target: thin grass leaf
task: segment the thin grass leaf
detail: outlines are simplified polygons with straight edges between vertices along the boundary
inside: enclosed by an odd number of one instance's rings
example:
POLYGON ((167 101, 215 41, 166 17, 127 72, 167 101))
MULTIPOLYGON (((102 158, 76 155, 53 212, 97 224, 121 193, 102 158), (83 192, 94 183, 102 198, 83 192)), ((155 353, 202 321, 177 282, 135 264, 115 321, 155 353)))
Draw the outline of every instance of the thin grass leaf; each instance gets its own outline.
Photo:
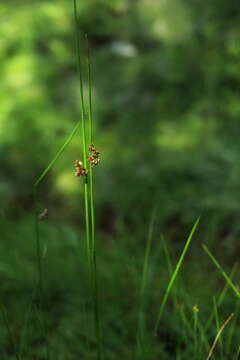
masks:
POLYGON ((194 308, 193 309, 193 314, 194 330, 193 334, 194 340, 194 355, 197 360, 198 346, 198 310, 194 308))
POLYGON ((223 270, 221 266, 216 259, 212 254, 209 249, 208 249, 206 245, 202 244, 202 246, 204 250, 214 264, 220 272, 225 279, 229 285, 229 286, 234 292, 237 297, 240 297, 240 293, 236 286, 233 283, 229 275, 223 270))
MULTIPOLYGON (((213 298, 213 305, 215 318, 217 331, 218 333, 220 329, 220 324, 219 315, 218 311, 217 304, 215 296, 213 298)), ((221 337, 221 334, 220 334, 218 339, 219 341, 218 340, 220 347, 220 354, 222 360, 223 357, 223 345, 221 337)))
POLYGON ((149 262, 152 244, 153 235, 155 222, 156 220, 157 207, 155 206, 152 212, 149 225, 146 244, 145 249, 144 259, 140 289, 140 302, 138 318, 137 341, 138 352, 138 356, 142 359, 146 358, 145 357, 144 335, 145 329, 145 319, 144 315, 145 299, 146 290, 148 273, 149 269, 149 262))
MULTIPOLYGON (((170 254, 169 249, 167 245, 166 240, 163 234, 161 234, 161 240, 163 247, 164 252, 166 259, 168 269, 169 273, 170 278, 173 272, 173 266, 170 254)), ((173 302, 176 309, 177 309, 178 305, 178 303, 175 291, 173 288, 172 294, 173 298, 173 302)))
POLYGON ((236 355, 235 360, 239 360, 240 358, 240 346, 239 344, 236 355))
MULTIPOLYGON (((227 291, 229 287, 229 283, 227 282, 224 287, 218 298, 217 303, 217 304, 218 309, 224 300, 226 296, 227 291)), ((210 315, 206 323, 205 330, 206 331, 208 330, 211 325, 212 322, 214 318, 214 308, 210 315)), ((237 264, 234 264, 234 265, 231 272, 230 277, 231 281, 233 278, 237 268, 237 264)))
POLYGON ((198 218, 195 223, 186 242, 180 257, 178 261, 174 271, 171 277, 168 285, 166 290, 161 304, 160 307, 157 319, 155 326, 154 332, 157 333, 160 321, 162 317, 163 311, 167 302, 170 293, 177 276, 182 264, 194 234, 198 226, 200 219, 201 218, 198 218))
POLYGON ((229 354, 230 352, 231 347, 232 343, 233 335, 236 328, 236 323, 239 315, 239 311, 240 303, 238 299, 237 299, 235 307, 235 311, 234 312, 236 315, 233 320, 230 327, 229 332, 229 334, 226 343, 226 354, 229 354))
POLYGON ((80 122, 78 122, 74 127, 72 131, 66 139, 53 158, 42 172, 34 184, 34 187, 37 188, 38 186, 43 180, 56 162, 62 154, 68 145, 71 141, 73 137, 78 129, 80 125, 80 122))
POLYGON ((145 250, 144 260, 142 276, 141 284, 140 289, 140 299, 142 305, 144 301, 145 292, 147 283, 147 278, 149 266, 149 262, 152 244, 153 235, 156 218, 157 208, 155 207, 152 212, 152 213, 149 226, 147 238, 145 250))
POLYGON ((227 325, 231 320, 233 318, 234 314, 232 313, 226 320, 221 327, 218 332, 215 338, 211 348, 206 359, 207 360, 209 360, 213 354, 215 348, 217 344, 219 337, 220 339, 221 334, 227 325))

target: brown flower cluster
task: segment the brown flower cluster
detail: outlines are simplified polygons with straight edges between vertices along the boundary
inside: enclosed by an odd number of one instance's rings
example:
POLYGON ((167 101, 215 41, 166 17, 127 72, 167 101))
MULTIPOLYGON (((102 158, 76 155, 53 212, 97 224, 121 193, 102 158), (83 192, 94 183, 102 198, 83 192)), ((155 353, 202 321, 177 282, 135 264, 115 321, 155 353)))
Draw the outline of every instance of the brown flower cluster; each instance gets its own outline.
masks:
MULTIPOLYGON (((100 152, 96 150, 96 148, 94 144, 91 144, 88 150, 90 154, 87 160, 88 162, 92 167, 98 165, 100 162, 100 152)), ((88 169, 84 167, 82 162, 80 160, 76 160, 75 163, 75 176, 79 177, 82 176, 86 176, 87 178, 88 173, 88 169)))
POLYGON ((89 163, 92 167, 98 165, 100 162, 100 152, 96 150, 96 148, 94 144, 91 144, 89 148, 89 151, 91 155, 88 157, 88 161, 89 163))
POLYGON ((79 160, 76 160, 75 163, 75 176, 86 176, 88 172, 88 170, 87 169, 83 167, 83 163, 79 160))

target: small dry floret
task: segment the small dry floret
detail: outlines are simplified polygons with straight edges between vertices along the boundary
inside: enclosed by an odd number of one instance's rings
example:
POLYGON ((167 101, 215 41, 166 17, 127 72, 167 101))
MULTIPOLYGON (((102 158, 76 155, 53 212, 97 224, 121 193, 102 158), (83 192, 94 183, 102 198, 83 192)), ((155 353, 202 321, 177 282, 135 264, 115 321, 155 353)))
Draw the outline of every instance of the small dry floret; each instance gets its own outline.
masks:
POLYGON ((96 150, 96 148, 94 144, 91 144, 89 148, 89 152, 92 154, 88 157, 88 162, 93 166, 95 166, 99 164, 100 162, 100 152, 96 150))
POLYGON ((86 176, 88 172, 88 170, 87 169, 83 167, 83 163, 79 160, 76 160, 75 163, 75 176, 86 176))
POLYGON ((41 221, 46 220, 48 217, 48 209, 47 208, 43 208, 45 209, 39 214, 38 219, 41 221))
POLYGON ((96 150, 94 143, 93 145, 92 143, 89 147, 89 151, 91 152, 95 152, 96 150))

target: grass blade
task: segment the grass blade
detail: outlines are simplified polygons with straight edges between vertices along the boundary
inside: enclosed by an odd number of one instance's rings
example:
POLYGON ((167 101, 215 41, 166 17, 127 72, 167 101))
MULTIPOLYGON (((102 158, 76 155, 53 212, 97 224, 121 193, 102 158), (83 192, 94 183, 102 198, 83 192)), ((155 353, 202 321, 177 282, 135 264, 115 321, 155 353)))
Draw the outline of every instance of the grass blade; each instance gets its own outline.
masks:
MULTIPOLYGON (((218 298, 217 303, 217 307, 219 308, 225 298, 227 291, 229 287, 229 283, 227 282, 224 287, 218 298)), ((214 316, 214 311, 212 311, 206 323, 205 330, 206 331, 208 330, 213 320, 214 316)), ((236 271, 237 265, 236 263, 233 267, 233 268, 230 275, 230 279, 232 279, 236 271)))
MULTIPOLYGON (((216 323, 217 332, 219 333, 220 329, 220 323, 218 309, 216 299, 214 295, 213 300, 213 304, 214 312, 216 323)), ((219 338, 220 352, 221 360, 223 357, 223 345, 221 337, 221 335, 220 333, 218 340, 219 338)))
POLYGON ((140 289, 140 302, 138 318, 137 341, 138 348, 138 352, 142 359, 144 359, 145 350, 144 349, 144 339, 145 321, 144 317, 145 297, 147 283, 147 279, 149 267, 149 262, 152 244, 153 235, 155 222, 156 220, 156 213, 157 209, 158 208, 154 207, 150 220, 146 243, 144 259, 140 289))
POLYGON ((235 359, 235 360, 239 360, 240 358, 240 345, 239 345, 235 359))
POLYGON ((184 259, 187 251, 189 247, 194 234, 198 226, 200 219, 201 218, 198 218, 194 225, 186 242, 180 257, 178 261, 174 271, 171 277, 168 285, 163 298, 159 311, 154 331, 156 334, 157 332, 164 308, 166 304, 171 290, 175 281, 184 259))
POLYGON ((51 169, 55 163, 64 151, 65 149, 71 141, 73 137, 78 129, 80 125, 80 122, 78 122, 74 127, 72 131, 62 145, 53 158, 42 172, 34 184, 34 187, 37 188, 38 186, 42 181, 51 169))
POLYGON ((234 292, 237 297, 240 297, 240 293, 237 288, 233 283, 231 279, 227 274, 222 268, 221 266, 216 259, 212 254, 209 249, 208 249, 206 245, 203 244, 202 246, 204 250, 214 264, 220 272, 227 282, 229 286, 234 292))
POLYGON ((207 357, 206 360, 209 360, 211 357, 217 344, 219 337, 220 339, 221 333, 222 333, 224 329, 231 320, 233 318, 234 314, 232 313, 226 320, 221 327, 218 332, 215 338, 211 348, 207 357))

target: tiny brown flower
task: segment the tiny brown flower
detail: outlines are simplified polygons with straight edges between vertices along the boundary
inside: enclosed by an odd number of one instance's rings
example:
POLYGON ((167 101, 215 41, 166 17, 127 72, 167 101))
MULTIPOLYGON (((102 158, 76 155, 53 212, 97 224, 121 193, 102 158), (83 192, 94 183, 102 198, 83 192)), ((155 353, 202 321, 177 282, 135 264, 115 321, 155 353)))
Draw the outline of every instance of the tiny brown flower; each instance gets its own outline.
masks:
POLYGON ((46 220, 48 217, 48 209, 47 208, 43 208, 45 209, 39 214, 38 219, 41 221, 46 220))
POLYGON ((92 154, 88 157, 88 162, 93 166, 95 166, 99 164, 100 162, 100 152, 96 150, 96 148, 94 144, 91 144, 89 148, 89 152, 92 154))
POLYGON ((86 176, 88 172, 88 170, 87 169, 83 167, 83 163, 79 160, 76 160, 75 163, 75 176, 86 176))

